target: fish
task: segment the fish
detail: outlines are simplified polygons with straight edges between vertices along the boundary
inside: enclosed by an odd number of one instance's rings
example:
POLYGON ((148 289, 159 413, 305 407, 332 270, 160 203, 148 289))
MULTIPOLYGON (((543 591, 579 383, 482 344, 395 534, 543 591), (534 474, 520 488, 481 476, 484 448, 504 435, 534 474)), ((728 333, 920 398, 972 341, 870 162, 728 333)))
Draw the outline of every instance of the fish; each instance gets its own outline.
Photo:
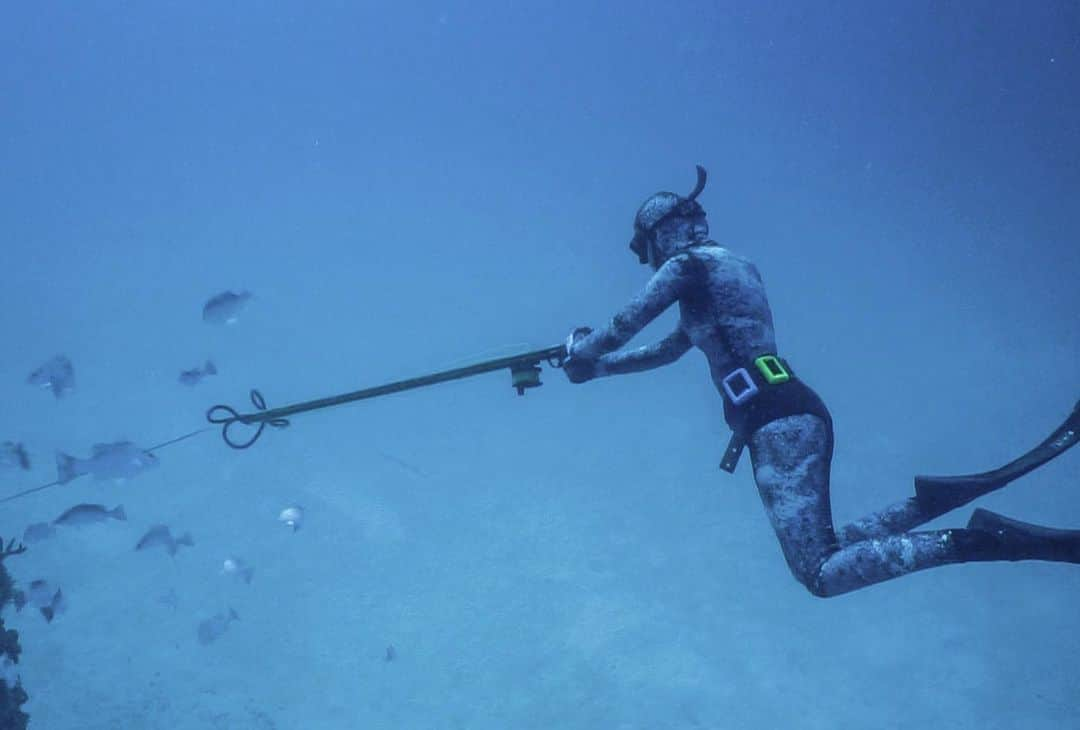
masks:
POLYGON ((203 321, 209 324, 234 324, 238 319, 239 314, 253 295, 249 292, 245 290, 239 292, 225 291, 210 298, 203 306, 202 315, 203 321))
POLYGON ((39 579, 31 582, 26 592, 16 591, 14 595, 14 601, 17 611, 21 611, 24 606, 31 605, 39 609, 46 621, 51 623, 54 617, 66 609, 66 603, 60 587, 54 588, 47 580, 39 579))
POLYGON ((375 451, 385 459, 393 463, 418 477, 425 479, 429 477, 428 473, 412 464, 389 453, 379 450, 375 451))
POLYGON ((66 483, 83 474, 91 474, 95 480, 124 479, 135 476, 158 465, 158 457, 151 452, 142 449, 127 441, 93 445, 90 458, 80 459, 58 451, 56 461, 59 483, 66 483))
POLYGON ((138 542, 135 548, 136 552, 158 546, 163 546, 170 556, 175 556, 181 545, 190 547, 194 545, 190 532, 186 533, 175 539, 167 525, 158 524, 151 527, 138 542))
POLYGON ((31 462, 23 444, 10 441, 5 441, 0 444, 0 466, 11 468, 19 468, 23 470, 29 470, 31 467, 31 462))
POLYGON ((182 385, 193 386, 198 384, 205 378, 211 375, 216 375, 218 371, 212 361, 208 360, 202 368, 195 368, 181 371, 178 380, 182 385))
POLYGON ((302 525, 304 518, 304 513, 303 508, 297 505, 291 505, 282 510, 279 515, 278 520, 283 523, 292 528, 293 532, 299 530, 302 525))
POLYGON ((243 580, 246 584, 250 584, 252 580, 254 569, 242 559, 237 557, 228 557, 223 561, 223 565, 221 571, 222 575, 238 580, 243 580))
POLYGON ((111 519, 122 521, 126 521, 126 514, 121 504, 110 510, 99 504, 78 504, 68 509, 53 521, 52 525, 69 526, 78 526, 105 522, 111 519))
POLYGON ((32 544, 46 540, 54 536, 56 531, 55 527, 51 524, 47 522, 30 524, 25 530, 23 537, 23 542, 32 544))
POLYGON ((51 390, 55 398, 59 399, 74 389, 75 385, 74 369, 70 359, 61 354, 55 356, 31 372, 27 379, 28 384, 51 390))
POLYGON ((199 643, 205 646, 215 641, 223 635, 233 621, 239 620, 238 614, 230 607, 227 613, 219 613, 199 623, 197 629, 197 636, 199 643))

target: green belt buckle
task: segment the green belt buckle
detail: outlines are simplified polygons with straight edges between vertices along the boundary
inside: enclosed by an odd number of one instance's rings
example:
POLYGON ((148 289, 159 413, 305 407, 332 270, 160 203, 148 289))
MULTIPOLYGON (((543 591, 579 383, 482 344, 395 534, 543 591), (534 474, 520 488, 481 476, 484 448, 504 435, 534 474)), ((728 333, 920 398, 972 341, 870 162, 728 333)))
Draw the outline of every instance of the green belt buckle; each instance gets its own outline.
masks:
POLYGON ((790 379, 790 375, 778 358, 773 355, 765 355, 755 359, 754 364, 762 375, 768 384, 773 385, 786 382, 790 379))

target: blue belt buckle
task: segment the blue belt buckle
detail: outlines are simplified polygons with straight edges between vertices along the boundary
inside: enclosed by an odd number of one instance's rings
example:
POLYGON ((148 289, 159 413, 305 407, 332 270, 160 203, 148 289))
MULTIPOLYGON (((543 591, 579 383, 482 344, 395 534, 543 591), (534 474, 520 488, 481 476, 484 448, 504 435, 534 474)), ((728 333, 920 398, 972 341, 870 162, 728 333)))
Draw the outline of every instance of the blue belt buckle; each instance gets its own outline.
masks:
POLYGON ((740 405, 756 395, 759 390, 748 372, 746 368, 740 367, 727 375, 722 382, 723 389, 734 405, 740 405), (741 389, 737 393, 732 385, 737 380, 742 381, 735 384, 741 389))

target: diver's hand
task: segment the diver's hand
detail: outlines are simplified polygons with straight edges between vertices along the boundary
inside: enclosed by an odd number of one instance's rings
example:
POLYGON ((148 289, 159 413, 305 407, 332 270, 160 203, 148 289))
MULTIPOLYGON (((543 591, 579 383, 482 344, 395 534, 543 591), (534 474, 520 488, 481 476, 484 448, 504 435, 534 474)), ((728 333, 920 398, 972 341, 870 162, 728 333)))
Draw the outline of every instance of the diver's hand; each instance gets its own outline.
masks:
POLYGON ((592 328, 585 326, 575 328, 568 336, 566 340, 566 349, 568 357, 574 357, 574 348, 577 343, 593 332, 592 328))
POLYGON ((598 375, 595 361, 576 358, 568 358, 563 365, 563 369, 571 383, 577 384, 586 382, 593 379, 598 375))
POLYGON ((563 369, 571 383, 583 383, 595 378, 598 374, 595 360, 583 358, 574 354, 575 345, 591 333, 592 329, 588 327, 578 327, 573 330, 567 338, 566 343, 567 357, 563 364, 563 369))

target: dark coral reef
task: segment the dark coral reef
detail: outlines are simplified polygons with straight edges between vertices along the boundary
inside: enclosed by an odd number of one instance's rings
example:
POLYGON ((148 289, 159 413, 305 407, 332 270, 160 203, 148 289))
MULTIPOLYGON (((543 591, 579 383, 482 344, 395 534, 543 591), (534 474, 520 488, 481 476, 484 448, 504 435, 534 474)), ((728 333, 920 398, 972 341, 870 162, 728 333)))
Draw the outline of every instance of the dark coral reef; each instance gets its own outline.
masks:
MULTIPOLYGON (((19 680, 11 687, 5 679, 0 678, 0 730, 26 730, 29 717, 21 708, 28 698, 19 680)), ((0 613, 15 596, 15 589, 13 581, 4 563, 7 558, 26 551, 23 545, 16 546, 14 539, 5 546, 0 538, 0 613)), ((0 666, 17 663, 21 652, 18 631, 6 629, 0 614, 0 666)))

